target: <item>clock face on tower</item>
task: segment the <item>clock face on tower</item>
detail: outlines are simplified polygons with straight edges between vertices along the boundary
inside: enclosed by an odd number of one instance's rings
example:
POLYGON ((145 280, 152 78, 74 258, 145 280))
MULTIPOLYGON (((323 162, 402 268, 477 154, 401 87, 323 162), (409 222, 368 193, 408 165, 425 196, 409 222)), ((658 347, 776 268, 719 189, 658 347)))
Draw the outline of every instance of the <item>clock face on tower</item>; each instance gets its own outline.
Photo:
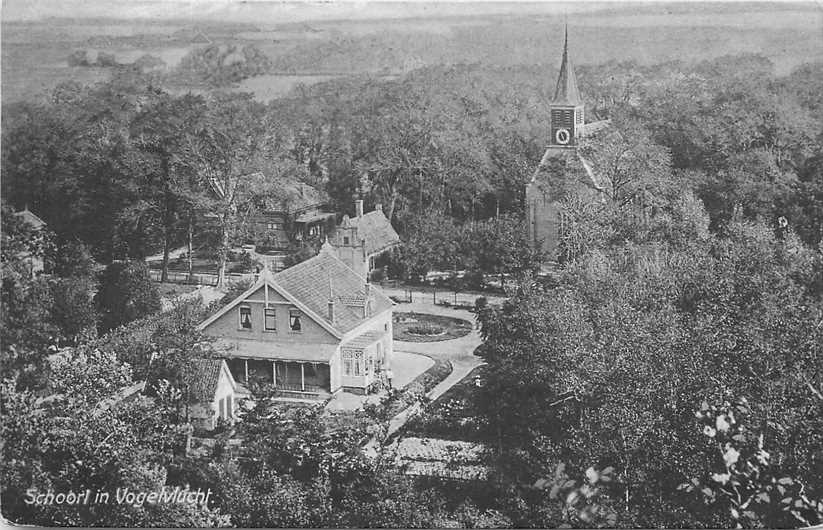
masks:
POLYGON ((567 146, 571 144, 574 137, 575 119, 575 114, 573 109, 551 109, 551 143, 555 145, 567 146))

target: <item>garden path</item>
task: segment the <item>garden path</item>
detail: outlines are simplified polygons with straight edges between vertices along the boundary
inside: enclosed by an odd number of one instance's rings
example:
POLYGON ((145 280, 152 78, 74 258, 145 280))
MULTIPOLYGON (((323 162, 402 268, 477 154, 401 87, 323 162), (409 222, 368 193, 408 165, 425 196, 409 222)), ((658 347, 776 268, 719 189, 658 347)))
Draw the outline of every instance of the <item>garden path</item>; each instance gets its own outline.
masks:
MULTIPOLYGON (((439 357, 451 361, 453 368, 452 373, 431 390, 427 395, 428 399, 435 400, 465 377, 476 367, 485 364, 483 360, 475 355, 475 350, 482 342, 479 331, 473 328, 469 334, 463 337, 444 341, 423 343, 399 341, 394 342, 395 351, 405 351, 439 357)), ((399 304, 395 308, 395 312, 412 312, 461 318, 474 323, 474 314, 466 310, 451 308, 434 304, 431 298, 419 297, 416 302, 399 304)), ((386 437, 392 436, 414 415, 420 411, 419 405, 412 405, 396 415, 390 420, 386 437)), ((376 439, 371 439, 364 448, 365 454, 376 455, 378 443, 376 439)), ((389 295, 398 295, 391 289, 383 289, 389 295)))

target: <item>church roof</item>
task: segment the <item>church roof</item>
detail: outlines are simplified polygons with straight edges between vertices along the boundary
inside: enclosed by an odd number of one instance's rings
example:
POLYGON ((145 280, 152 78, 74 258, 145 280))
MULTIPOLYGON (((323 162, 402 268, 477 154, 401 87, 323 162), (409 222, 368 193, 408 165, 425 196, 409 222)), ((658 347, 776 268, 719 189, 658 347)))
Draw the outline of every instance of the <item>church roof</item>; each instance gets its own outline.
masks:
POLYGON ((583 102, 578 89, 577 82, 572 63, 568 53, 568 29, 566 26, 564 37, 564 46, 560 70, 554 95, 552 102, 553 104, 574 106, 581 105, 583 102))
POLYGON ((616 128, 611 126, 610 119, 584 124, 584 137, 581 141, 579 148, 568 148, 553 146, 547 148, 533 176, 530 184, 544 189, 551 189, 554 196, 562 196, 564 191, 577 184, 581 184, 600 193, 612 185, 593 161, 596 157, 590 155, 597 154, 591 149, 597 149, 596 144, 590 143, 592 139, 598 138, 603 142, 617 141, 621 138, 621 134, 616 128), (558 173, 561 168, 562 172, 558 173))
POLYGON ((344 216, 340 226, 342 228, 357 228, 357 238, 365 241, 365 249, 367 256, 390 248, 400 243, 400 238, 384 214, 381 209, 377 208, 373 211, 365 214, 360 217, 350 217, 344 216))
POLYGON ((607 119, 587 123, 583 125, 583 137, 591 137, 596 135, 602 131, 606 130, 611 124, 611 120, 607 119))

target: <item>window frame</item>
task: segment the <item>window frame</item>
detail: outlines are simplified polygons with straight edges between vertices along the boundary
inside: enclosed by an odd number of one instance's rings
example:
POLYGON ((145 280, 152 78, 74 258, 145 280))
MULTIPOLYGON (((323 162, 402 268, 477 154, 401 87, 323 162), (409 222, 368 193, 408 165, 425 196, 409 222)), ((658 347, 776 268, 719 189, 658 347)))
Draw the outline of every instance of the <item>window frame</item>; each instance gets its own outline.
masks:
POLYGON ((240 305, 238 309, 238 326, 240 330, 246 331, 246 330, 250 331, 253 329, 252 314, 252 309, 250 305, 240 305), (248 326, 244 326, 243 316, 244 312, 248 312, 248 326))
POLYGON ((303 333, 302 323, 302 319, 303 313, 298 309, 289 309, 289 333, 303 333), (294 329, 295 322, 299 326, 298 329, 294 329))
POLYGON ((276 309, 273 305, 269 305, 264 308, 264 324, 263 329, 265 332, 276 333, 277 331, 277 314, 276 309), (273 327, 269 327, 269 318, 272 317, 273 327))
POLYGON ((343 350, 342 352, 343 372, 343 376, 348 377, 353 377, 354 359, 353 351, 349 350, 343 350))
POLYGON ((365 355, 363 350, 355 350, 353 357, 354 366, 353 372, 353 376, 357 377, 361 377, 365 375, 365 365, 364 361, 365 355))

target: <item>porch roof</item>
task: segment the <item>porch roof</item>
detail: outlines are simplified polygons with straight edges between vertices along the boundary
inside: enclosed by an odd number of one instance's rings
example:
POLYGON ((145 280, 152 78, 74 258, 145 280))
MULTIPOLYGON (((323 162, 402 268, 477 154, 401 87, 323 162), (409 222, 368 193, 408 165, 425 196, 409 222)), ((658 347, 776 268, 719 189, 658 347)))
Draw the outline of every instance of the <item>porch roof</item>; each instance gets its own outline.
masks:
POLYGON ((374 331, 370 331, 357 336, 348 341, 343 343, 340 347, 349 348, 356 348, 358 349, 366 347, 376 342, 381 338, 382 334, 381 332, 374 331))
POLYGON ((249 358, 258 359, 315 362, 329 363, 336 350, 337 346, 333 344, 313 343, 306 344, 302 343, 282 343, 245 339, 219 339, 216 344, 227 348, 230 357, 249 358))

